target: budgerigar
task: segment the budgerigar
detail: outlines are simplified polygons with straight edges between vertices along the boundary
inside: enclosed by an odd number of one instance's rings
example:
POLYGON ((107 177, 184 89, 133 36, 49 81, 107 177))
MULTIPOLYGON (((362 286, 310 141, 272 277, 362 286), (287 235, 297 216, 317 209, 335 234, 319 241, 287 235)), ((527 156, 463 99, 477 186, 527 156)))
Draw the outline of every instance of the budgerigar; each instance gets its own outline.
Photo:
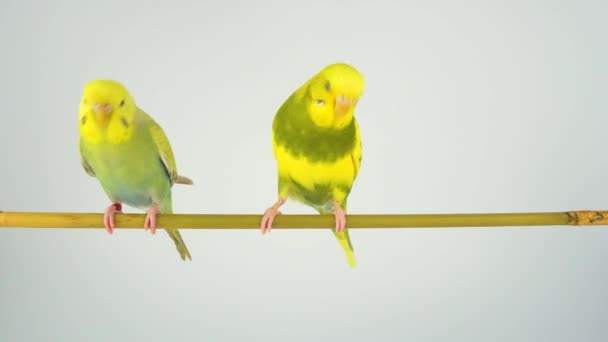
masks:
MULTIPOLYGON (((174 157, 170 144, 161 127, 147 114, 137 106, 129 92, 121 83, 113 80, 94 80, 85 85, 79 108, 80 153, 82 166, 89 175, 96 177, 113 204, 105 210, 104 223, 107 232, 112 234, 115 227, 114 214, 122 212, 122 204, 147 210, 144 228, 154 234, 156 230, 156 215, 160 213, 172 214, 172 185, 176 183, 183 184, 192 184, 191 180, 178 174, 174 157)), ((174 242, 182 260, 192 258, 178 230, 173 228, 165 229, 174 242)))
POLYGON ((264 234, 270 231, 274 217, 279 213, 279 209, 289 197, 312 206, 321 214, 333 214, 335 218, 334 234, 344 251, 349 265, 354 268, 355 260, 352 245, 347 231, 345 214, 348 196, 361 166, 362 151, 359 128, 354 115, 355 107, 364 90, 364 78, 354 67, 346 64, 338 63, 326 67, 296 90, 280 107, 273 121, 272 138, 273 149, 278 168, 278 201, 265 211, 260 227, 264 234))

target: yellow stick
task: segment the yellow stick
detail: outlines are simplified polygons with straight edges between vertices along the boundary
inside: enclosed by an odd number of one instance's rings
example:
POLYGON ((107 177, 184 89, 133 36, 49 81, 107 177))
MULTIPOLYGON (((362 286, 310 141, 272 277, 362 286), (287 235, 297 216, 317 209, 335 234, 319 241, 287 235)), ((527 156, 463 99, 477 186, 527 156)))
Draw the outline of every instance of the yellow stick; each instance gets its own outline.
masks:
MULTIPOLYGON (((457 214, 363 215, 347 215, 348 228, 423 228, 442 227, 446 228, 465 227, 546 226, 558 226, 569 225, 573 226, 608 225, 608 211, 571 211, 567 212, 519 213, 457 214)), ((13 228, 103 228, 103 214, 91 213, 47 213, 25 212, 0 212, 0 227, 13 228)), ((160 214, 156 225, 160 227, 177 227, 181 229, 258 229, 261 219, 261 215, 208 215, 182 214, 164 215, 160 214)), ((330 215, 280 215, 275 218, 273 228, 309 229, 330 228, 334 226, 334 218, 330 215)), ((142 229, 145 215, 141 214, 116 214, 116 224, 117 228, 142 229)))

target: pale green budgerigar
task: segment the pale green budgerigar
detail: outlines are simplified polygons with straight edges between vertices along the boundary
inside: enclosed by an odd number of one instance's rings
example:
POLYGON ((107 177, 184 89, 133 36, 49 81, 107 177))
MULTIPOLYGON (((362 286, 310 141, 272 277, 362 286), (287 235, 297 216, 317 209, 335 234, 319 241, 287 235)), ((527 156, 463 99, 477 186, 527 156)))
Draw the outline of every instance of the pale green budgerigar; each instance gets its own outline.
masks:
MULTIPOLYGON (((174 157, 170 144, 161 127, 147 114, 136 105, 128 90, 121 83, 111 80, 94 80, 85 85, 79 112, 80 149, 82 166, 89 175, 96 177, 113 204, 106 209, 104 219, 105 228, 111 235, 115 227, 114 214, 122 211, 122 204, 146 210, 147 214, 144 224, 145 229, 155 235, 156 227, 156 215, 160 213, 169 214, 173 212, 171 191, 173 183, 192 184, 191 180, 178 174, 174 157)), ((178 230, 174 228, 164 228, 174 242, 182 260, 191 259, 190 253, 184 243, 178 230)))

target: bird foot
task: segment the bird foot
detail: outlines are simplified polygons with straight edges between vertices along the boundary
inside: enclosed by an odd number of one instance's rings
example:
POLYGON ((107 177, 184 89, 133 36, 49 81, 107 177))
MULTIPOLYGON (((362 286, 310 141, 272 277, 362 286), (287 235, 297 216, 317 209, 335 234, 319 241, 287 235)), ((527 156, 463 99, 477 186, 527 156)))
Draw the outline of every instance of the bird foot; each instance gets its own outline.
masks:
POLYGON ((160 213, 160 211, 157 205, 158 204, 153 204, 153 206, 145 212, 147 213, 144 225, 145 231, 150 230, 151 234, 155 236, 156 230, 156 215, 160 213))
POLYGON ((273 221, 276 216, 281 214, 281 212, 276 209, 271 207, 266 210, 262 219, 261 227, 261 231, 263 235, 270 232, 272 225, 273 221))
POLYGON ((284 198, 280 198, 273 206, 267 209, 264 214, 260 226, 262 235, 269 233, 272 228, 272 224, 276 216, 282 214, 278 209, 284 204, 286 200, 284 198))
POLYGON ((346 215, 344 210, 336 203, 335 208, 333 213, 335 217, 335 231, 338 233, 344 232, 346 225, 346 215))
POLYGON ((113 234, 113 231, 115 227, 115 221, 114 217, 115 213, 122 213, 122 205, 119 203, 113 203, 113 204, 106 208, 104 215, 104 225, 106 230, 109 234, 113 234))

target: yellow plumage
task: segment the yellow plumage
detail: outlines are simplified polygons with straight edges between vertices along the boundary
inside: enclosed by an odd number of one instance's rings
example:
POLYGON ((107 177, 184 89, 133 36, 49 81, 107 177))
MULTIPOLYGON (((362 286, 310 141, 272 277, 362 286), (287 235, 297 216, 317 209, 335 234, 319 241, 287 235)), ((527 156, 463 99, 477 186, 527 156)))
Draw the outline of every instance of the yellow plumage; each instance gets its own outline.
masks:
POLYGON ((350 266, 355 267, 354 253, 345 225, 345 214, 347 198, 360 169, 362 152, 359 128, 354 116, 354 110, 357 102, 363 92, 364 84, 363 78, 354 67, 344 64, 334 64, 325 68, 299 88, 287 99, 278 111, 273 122, 272 146, 277 163, 279 182, 279 200, 265 213, 261 226, 263 234, 271 228, 273 218, 278 212, 278 208, 289 198, 300 201, 313 207, 322 214, 333 213, 336 217, 336 226, 334 233, 345 253, 350 266))
MULTIPOLYGON (((303 186, 309 189, 313 189, 316 184, 347 184, 352 185, 359 171, 362 153, 360 135, 358 126, 355 122, 356 132, 356 142, 351 152, 331 162, 312 162, 305 157, 292 155, 284 146, 277 143, 274 138, 274 132, 272 142, 274 155, 277 162, 279 177, 290 177, 303 186)), ((341 203, 345 201, 347 194, 338 188, 333 187, 333 196, 335 200, 341 203)), ((284 188, 278 196, 287 197, 288 193, 288 188, 284 188)))

